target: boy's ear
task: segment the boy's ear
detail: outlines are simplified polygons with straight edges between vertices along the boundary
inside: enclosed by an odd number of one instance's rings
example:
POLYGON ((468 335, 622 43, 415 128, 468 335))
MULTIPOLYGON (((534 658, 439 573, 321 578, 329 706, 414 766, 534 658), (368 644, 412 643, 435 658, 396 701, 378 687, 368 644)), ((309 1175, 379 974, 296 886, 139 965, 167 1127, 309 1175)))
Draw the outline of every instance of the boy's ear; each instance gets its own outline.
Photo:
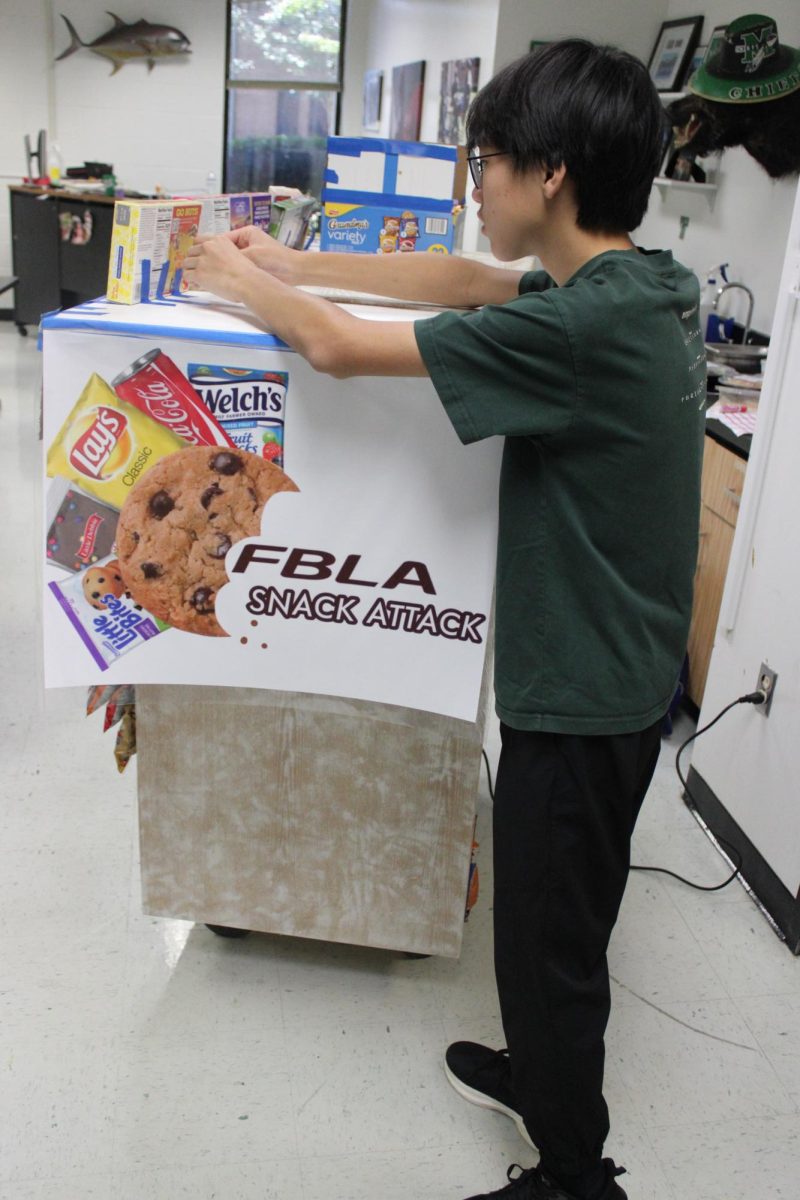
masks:
POLYGON ((562 163, 555 167, 548 166, 545 171, 543 183, 544 194, 547 199, 554 199, 564 185, 567 174, 566 165, 562 163))

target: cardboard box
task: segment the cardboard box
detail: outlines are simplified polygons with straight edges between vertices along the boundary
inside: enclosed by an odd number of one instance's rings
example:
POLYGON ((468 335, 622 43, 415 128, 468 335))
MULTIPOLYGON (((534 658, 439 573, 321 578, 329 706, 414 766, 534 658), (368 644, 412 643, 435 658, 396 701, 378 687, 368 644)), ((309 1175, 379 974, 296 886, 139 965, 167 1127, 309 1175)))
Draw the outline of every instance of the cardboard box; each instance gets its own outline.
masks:
POLYGON ((321 250, 351 253, 431 252, 448 254, 459 248, 463 227, 464 199, 466 192, 466 153, 463 147, 400 141, 392 139, 330 137, 322 197, 324 206, 321 230, 321 250))
POLYGON ((115 303, 134 304, 180 290, 182 264, 188 249, 199 230, 201 207, 198 201, 118 201, 114 208, 107 290, 108 299, 115 303))

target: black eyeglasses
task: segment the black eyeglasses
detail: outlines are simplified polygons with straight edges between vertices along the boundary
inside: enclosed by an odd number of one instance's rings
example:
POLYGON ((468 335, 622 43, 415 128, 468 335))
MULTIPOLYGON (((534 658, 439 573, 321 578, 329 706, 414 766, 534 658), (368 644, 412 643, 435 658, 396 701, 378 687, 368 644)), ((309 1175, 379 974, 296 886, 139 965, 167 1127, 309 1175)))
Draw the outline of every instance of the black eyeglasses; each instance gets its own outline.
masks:
POLYGON ((493 152, 488 154, 467 156, 467 161, 469 166, 472 179, 476 188, 480 189, 482 186, 482 177, 484 169, 484 163, 489 158, 508 154, 510 152, 493 152))

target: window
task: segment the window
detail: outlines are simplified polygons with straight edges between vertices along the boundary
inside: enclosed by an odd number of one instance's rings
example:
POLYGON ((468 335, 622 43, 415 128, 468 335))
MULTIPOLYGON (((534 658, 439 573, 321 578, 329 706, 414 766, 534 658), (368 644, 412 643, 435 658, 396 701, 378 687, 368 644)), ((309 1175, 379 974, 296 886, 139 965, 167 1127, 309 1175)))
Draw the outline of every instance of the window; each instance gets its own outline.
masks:
POLYGON ((327 136, 337 131, 341 84, 345 0, 230 0, 226 130, 225 191, 258 191, 274 183, 291 186, 320 197, 327 152, 327 136))

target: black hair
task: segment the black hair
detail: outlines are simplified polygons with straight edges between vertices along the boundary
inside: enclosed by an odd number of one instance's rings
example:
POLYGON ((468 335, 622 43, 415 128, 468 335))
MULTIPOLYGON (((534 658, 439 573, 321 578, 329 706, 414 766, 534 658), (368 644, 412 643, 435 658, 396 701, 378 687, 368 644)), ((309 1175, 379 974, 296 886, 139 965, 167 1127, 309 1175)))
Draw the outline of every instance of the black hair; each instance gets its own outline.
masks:
POLYGON ((599 46, 582 39, 564 39, 540 48, 505 67, 477 94, 468 114, 466 130, 469 149, 490 147, 508 154, 518 174, 534 167, 555 169, 563 164, 576 189, 578 226, 588 231, 610 233, 629 232, 641 223, 665 146, 666 118, 657 92, 642 61, 626 52, 610 46, 599 46))

